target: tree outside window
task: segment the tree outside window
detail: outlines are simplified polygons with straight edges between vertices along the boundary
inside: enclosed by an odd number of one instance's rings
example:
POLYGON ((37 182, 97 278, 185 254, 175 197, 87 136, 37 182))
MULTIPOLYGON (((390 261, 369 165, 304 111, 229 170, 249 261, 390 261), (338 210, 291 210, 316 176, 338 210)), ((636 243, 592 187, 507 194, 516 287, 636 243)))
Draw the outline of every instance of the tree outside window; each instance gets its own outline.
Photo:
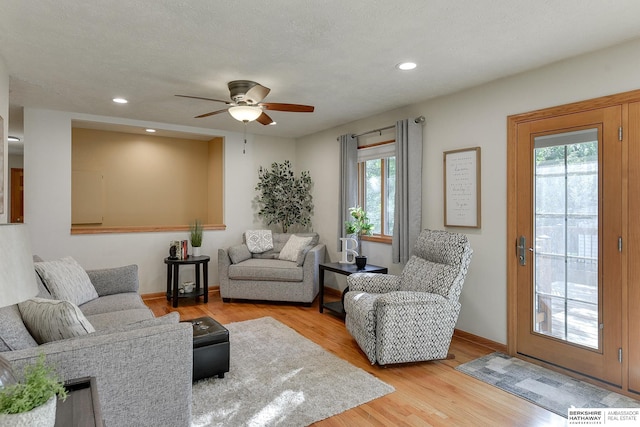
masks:
POLYGON ((390 241, 393 232, 394 216, 396 165, 395 156, 368 160, 359 163, 359 176, 358 183, 360 204, 363 206, 370 220, 374 225, 373 236, 366 239, 377 240, 390 241))

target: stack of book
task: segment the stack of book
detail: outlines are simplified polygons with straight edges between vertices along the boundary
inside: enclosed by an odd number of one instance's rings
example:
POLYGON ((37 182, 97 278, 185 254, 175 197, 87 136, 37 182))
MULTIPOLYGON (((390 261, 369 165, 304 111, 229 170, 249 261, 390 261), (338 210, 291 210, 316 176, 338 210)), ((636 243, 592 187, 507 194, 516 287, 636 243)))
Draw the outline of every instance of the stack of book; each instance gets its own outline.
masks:
POLYGON ((171 248, 175 248, 175 259, 183 260, 188 258, 188 240, 183 240, 181 241, 171 241, 170 244, 170 254, 173 254, 173 250, 171 248))

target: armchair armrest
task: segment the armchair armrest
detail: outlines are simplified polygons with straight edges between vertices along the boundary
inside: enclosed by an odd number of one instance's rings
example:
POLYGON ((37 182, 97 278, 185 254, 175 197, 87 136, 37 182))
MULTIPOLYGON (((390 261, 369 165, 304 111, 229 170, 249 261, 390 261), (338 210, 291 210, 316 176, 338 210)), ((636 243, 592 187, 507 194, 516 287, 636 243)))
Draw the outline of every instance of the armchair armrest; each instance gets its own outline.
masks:
POLYGON ((99 296, 105 296, 120 293, 133 292, 137 293, 139 288, 138 269, 138 265, 130 265, 120 267, 91 270, 86 271, 99 296))
POLYGON ((192 329, 190 323, 174 323, 107 334, 93 334, 49 343, 37 347, 2 353, 11 363, 16 373, 20 376, 25 365, 34 363, 41 353, 45 354, 47 363, 52 364, 63 380, 92 376, 96 378, 101 406, 106 425, 113 426, 152 426, 165 425, 186 426, 190 425, 192 370, 192 329))
POLYGON ((218 273, 219 283, 221 295, 227 295, 228 291, 229 283, 229 267, 231 264, 231 260, 227 250, 219 247, 218 252, 218 273))
POLYGON ((384 293, 396 291, 400 288, 400 282, 401 276, 375 273, 355 273, 347 276, 347 285, 350 291, 361 291, 371 293, 384 293))
POLYGON ((318 244, 308 251, 305 255, 304 260, 302 265, 305 270, 313 271, 317 275, 319 268, 320 263, 324 262, 325 254, 325 244, 318 244), (311 266, 311 269, 308 267, 311 266))
POLYGON ((326 249, 324 244, 318 244, 311 249, 306 253, 302 267, 303 269, 303 282, 310 285, 309 293, 310 293, 309 300, 313 300, 319 291, 319 264, 324 262, 326 249))

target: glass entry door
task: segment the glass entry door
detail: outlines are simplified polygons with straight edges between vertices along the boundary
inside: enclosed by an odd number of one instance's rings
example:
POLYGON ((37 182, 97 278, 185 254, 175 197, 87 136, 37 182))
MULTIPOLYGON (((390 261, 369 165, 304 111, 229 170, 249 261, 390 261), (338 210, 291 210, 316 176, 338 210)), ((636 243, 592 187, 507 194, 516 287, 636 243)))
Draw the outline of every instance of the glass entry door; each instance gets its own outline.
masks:
POLYGON ((516 247, 519 257, 517 298, 518 310, 516 351, 521 354, 617 385, 621 383, 621 365, 618 354, 621 343, 621 295, 622 257, 620 252, 622 199, 621 150, 618 134, 621 118, 620 106, 518 124, 518 144, 524 144, 526 149, 518 149, 517 210, 519 237, 516 247))

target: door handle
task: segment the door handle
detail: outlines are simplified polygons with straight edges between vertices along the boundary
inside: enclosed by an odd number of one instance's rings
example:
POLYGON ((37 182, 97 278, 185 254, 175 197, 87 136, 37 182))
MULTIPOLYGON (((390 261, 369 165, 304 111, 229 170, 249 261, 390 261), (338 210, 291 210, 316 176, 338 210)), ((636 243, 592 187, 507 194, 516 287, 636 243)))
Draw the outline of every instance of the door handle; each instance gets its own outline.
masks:
POLYGON ((516 246, 519 263, 522 267, 526 265, 526 237, 523 235, 521 235, 518 240, 518 244, 516 246))

